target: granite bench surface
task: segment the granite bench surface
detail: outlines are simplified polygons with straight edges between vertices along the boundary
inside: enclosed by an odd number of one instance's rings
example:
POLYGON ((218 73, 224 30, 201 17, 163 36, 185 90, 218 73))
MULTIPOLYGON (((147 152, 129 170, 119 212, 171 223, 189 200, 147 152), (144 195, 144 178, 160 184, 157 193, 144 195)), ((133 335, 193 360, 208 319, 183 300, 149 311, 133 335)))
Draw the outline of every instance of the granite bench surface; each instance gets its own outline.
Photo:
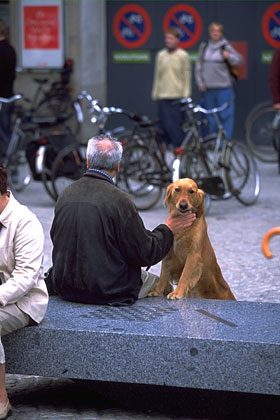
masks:
POLYGON ((131 307, 117 307, 77 304, 63 301, 56 297, 51 297, 46 317, 40 325, 26 328, 4 337, 3 342, 5 348, 7 373, 84 379, 89 380, 158 385, 276 395, 280 395, 280 304, 192 299, 186 299, 171 301, 164 298, 148 298, 138 301, 131 307))

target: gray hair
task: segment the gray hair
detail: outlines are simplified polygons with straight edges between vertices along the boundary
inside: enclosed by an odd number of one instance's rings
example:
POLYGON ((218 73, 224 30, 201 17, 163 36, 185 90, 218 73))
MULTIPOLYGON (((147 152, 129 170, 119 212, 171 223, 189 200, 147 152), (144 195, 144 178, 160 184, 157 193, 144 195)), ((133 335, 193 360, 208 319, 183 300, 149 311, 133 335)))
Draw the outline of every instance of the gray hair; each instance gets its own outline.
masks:
POLYGON ((102 135, 91 138, 88 142, 87 149, 87 155, 89 162, 89 168, 94 168, 103 170, 112 171, 116 169, 118 163, 122 157, 123 148, 121 144, 117 139, 113 138, 109 135, 102 135))

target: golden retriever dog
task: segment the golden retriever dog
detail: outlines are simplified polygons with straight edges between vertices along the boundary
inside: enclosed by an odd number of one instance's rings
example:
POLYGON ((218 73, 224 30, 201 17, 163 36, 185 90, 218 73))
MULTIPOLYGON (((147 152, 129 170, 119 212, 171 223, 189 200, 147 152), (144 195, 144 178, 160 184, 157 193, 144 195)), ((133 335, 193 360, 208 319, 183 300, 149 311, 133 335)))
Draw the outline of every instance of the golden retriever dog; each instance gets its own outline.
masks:
POLYGON ((164 202, 168 205, 169 215, 176 217, 180 217, 188 212, 192 212, 196 213, 196 219, 192 225, 174 236, 174 241, 173 246, 162 262, 160 277, 159 281, 155 289, 149 292, 149 296, 167 296, 168 299, 180 299, 184 297, 232 300, 236 300, 223 276, 207 233, 207 225, 204 213, 204 192, 197 185, 195 181, 188 178, 184 178, 176 181, 168 186, 164 202), (176 290, 173 289, 173 284, 177 284, 176 290))

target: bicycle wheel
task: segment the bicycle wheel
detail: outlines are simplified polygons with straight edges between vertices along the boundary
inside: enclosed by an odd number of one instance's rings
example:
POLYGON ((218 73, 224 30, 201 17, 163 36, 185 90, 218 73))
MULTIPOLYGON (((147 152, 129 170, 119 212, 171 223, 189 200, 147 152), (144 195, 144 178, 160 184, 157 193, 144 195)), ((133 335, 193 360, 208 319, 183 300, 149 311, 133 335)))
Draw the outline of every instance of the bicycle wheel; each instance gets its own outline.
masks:
POLYGON ((274 146, 273 139, 273 133, 272 122, 275 116, 275 111, 272 106, 268 106, 255 112, 249 120, 245 128, 246 142, 249 148, 254 155, 260 160, 264 162, 277 162, 277 153, 274 146))
POLYGON ((72 100, 69 96, 53 96, 41 102, 38 107, 34 113, 32 120, 47 128, 49 127, 53 132, 54 126, 56 130, 65 132, 67 128, 72 133, 76 135, 80 129, 80 124, 75 107, 72 100))
POLYGON ((117 185, 129 194, 134 202, 138 210, 147 210, 153 207, 161 198, 163 186, 161 176, 161 164, 155 155, 149 151, 147 147, 139 145, 125 147, 120 167, 120 171, 117 176, 117 185))
POLYGON ((265 108, 270 107, 272 103, 270 99, 270 101, 263 101, 259 103, 252 107, 247 116, 244 124, 245 128, 254 115, 256 113, 265 108))
POLYGON ((233 194, 239 202, 247 206, 254 204, 259 196, 260 192, 260 175, 254 158, 249 149, 244 144, 233 141, 229 149, 229 166, 230 170, 226 173, 229 184, 233 194))
POLYGON ((85 173, 86 169, 86 155, 87 145, 70 145, 61 150, 54 161, 52 168, 51 178, 53 193, 54 191, 54 198, 57 199, 60 193, 69 185, 76 180, 77 180, 85 173))

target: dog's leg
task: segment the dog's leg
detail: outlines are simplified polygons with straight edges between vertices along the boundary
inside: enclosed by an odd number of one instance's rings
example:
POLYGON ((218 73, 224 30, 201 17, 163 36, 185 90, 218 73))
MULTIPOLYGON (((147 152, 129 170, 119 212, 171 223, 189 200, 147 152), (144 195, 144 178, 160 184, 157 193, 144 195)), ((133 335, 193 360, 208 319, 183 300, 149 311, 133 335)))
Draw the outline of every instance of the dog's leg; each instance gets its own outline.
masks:
POLYGON ((148 294, 148 296, 152 297, 163 296, 169 295, 167 294, 170 293, 172 289, 170 276, 168 275, 169 271, 167 267, 167 263, 165 257, 162 261, 161 270, 159 281, 155 289, 151 290, 148 294))
POLYGON ((196 285, 200 278, 202 274, 203 270, 203 264, 202 260, 198 259, 197 255, 188 255, 188 257, 185 265, 181 275, 176 289, 172 292, 168 294, 167 299, 180 299, 184 297, 188 297, 189 291, 196 285))

